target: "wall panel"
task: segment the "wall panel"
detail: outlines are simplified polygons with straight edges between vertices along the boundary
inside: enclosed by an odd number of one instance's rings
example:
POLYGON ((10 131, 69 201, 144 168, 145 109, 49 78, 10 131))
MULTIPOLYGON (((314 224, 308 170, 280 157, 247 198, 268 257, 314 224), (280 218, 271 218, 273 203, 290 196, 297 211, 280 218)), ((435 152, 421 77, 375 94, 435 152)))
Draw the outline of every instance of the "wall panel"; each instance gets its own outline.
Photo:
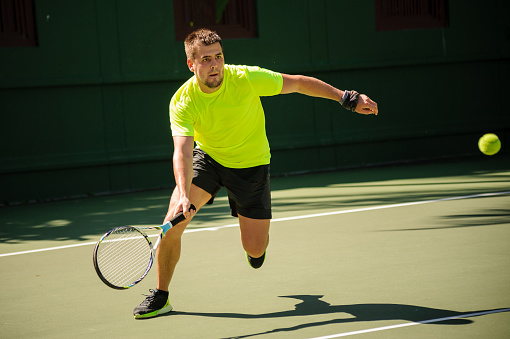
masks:
MULTIPOLYGON (((505 141, 509 137, 510 115, 506 102, 510 72, 510 36, 509 1, 487 0, 482 7, 476 2, 449 0, 449 28, 376 32, 374 1, 325 0, 269 1, 258 0, 257 5, 258 39, 225 40, 224 46, 227 63, 257 65, 281 72, 314 76, 343 89, 354 89, 368 94, 381 105, 379 117, 367 117, 348 112, 334 102, 294 94, 263 99, 267 120, 266 127, 272 150, 272 173, 277 174, 475 155, 477 137, 486 132, 497 132, 505 141)), ((192 75, 187 68, 182 42, 175 40, 173 4, 165 0, 157 0, 143 6, 133 0, 53 1, 35 0, 35 10, 38 47, 0 48, 0 203, 36 200, 173 186, 173 175, 171 165, 172 147, 168 116, 168 103, 173 93, 192 75)), ((505 146, 499 156, 508 156, 505 146)))

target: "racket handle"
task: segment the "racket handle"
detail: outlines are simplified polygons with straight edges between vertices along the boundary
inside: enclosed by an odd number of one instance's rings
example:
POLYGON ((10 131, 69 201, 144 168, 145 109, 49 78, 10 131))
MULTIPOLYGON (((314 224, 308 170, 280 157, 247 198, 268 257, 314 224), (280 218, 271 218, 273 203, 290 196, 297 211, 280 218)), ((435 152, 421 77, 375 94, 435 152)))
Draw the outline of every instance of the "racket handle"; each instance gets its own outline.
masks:
MULTIPOLYGON (((171 228, 184 220, 185 220, 185 218, 183 212, 180 212, 174 216, 170 221, 161 226, 163 236, 170 228, 171 228)), ((193 210, 196 211, 196 207, 192 204, 191 205, 189 211, 193 210)))
MULTIPOLYGON (((176 215, 169 221, 172 226, 174 226, 186 219, 185 218, 183 212, 180 212, 176 215)), ((196 211, 196 207, 192 204, 191 205, 189 211, 193 210, 196 211)))

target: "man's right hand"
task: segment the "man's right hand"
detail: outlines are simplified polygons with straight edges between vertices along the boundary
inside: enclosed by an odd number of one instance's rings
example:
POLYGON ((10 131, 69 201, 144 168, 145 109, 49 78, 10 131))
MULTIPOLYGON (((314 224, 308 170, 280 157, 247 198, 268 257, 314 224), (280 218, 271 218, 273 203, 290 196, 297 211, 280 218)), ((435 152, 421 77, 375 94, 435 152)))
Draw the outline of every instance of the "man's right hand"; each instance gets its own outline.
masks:
POLYGON ((176 215, 178 213, 182 211, 185 218, 189 219, 193 218, 196 213, 196 210, 192 209, 190 211, 191 204, 190 200, 186 197, 182 197, 179 201, 175 208, 172 212, 172 217, 176 215))

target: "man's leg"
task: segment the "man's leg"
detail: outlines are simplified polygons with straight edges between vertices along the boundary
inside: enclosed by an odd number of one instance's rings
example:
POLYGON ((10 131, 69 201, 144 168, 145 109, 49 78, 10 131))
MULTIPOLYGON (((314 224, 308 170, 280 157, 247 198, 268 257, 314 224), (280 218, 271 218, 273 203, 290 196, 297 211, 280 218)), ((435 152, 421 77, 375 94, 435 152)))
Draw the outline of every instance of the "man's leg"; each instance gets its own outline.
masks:
MULTIPOLYGON (((169 301, 169 297, 168 288, 176 265, 180 257, 181 247, 181 238, 184 230, 191 220, 186 219, 166 232, 157 250, 157 290, 151 290, 151 294, 138 306, 134 309, 133 313, 136 319, 153 317, 163 313, 169 312, 173 309, 169 301)), ((190 202, 199 210, 211 197, 212 195, 192 184, 190 192, 190 202)), ((169 211, 165 220, 167 222, 172 216, 175 205, 178 203, 178 195, 174 189, 169 206, 169 211)))
MULTIPOLYGON (((186 227, 191 220, 186 219, 177 225, 171 228, 165 235, 161 241, 156 254, 157 262, 157 289, 163 291, 167 291, 175 268, 180 257, 181 249, 181 237, 186 227)), ((190 202, 197 207, 197 211, 211 199, 212 195, 193 184, 192 183, 190 191, 190 202)), ((174 190, 171 200, 170 199, 169 211, 173 211, 173 209, 179 200, 177 190, 174 190)), ((165 223, 173 216, 167 215, 165 219, 165 223)))
POLYGON ((269 237, 270 219, 253 219, 238 215, 239 219, 242 245, 249 256, 256 258, 263 256, 269 243, 269 237))

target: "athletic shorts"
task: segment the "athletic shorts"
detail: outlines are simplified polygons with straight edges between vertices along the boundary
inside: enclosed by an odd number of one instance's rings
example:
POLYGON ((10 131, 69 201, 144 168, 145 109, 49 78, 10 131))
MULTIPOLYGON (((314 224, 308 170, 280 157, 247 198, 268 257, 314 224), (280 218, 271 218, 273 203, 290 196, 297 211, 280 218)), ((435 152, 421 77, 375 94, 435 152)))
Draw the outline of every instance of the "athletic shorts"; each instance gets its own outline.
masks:
POLYGON ((224 167, 213 159, 201 149, 195 148, 193 154, 193 178, 192 183, 213 196, 207 204, 212 204, 217 193, 223 186, 227 190, 231 212, 232 216, 237 217, 238 213, 245 217, 253 219, 271 219, 272 215, 271 210, 270 176, 269 171, 269 165, 264 165, 248 168, 239 169, 224 167))

